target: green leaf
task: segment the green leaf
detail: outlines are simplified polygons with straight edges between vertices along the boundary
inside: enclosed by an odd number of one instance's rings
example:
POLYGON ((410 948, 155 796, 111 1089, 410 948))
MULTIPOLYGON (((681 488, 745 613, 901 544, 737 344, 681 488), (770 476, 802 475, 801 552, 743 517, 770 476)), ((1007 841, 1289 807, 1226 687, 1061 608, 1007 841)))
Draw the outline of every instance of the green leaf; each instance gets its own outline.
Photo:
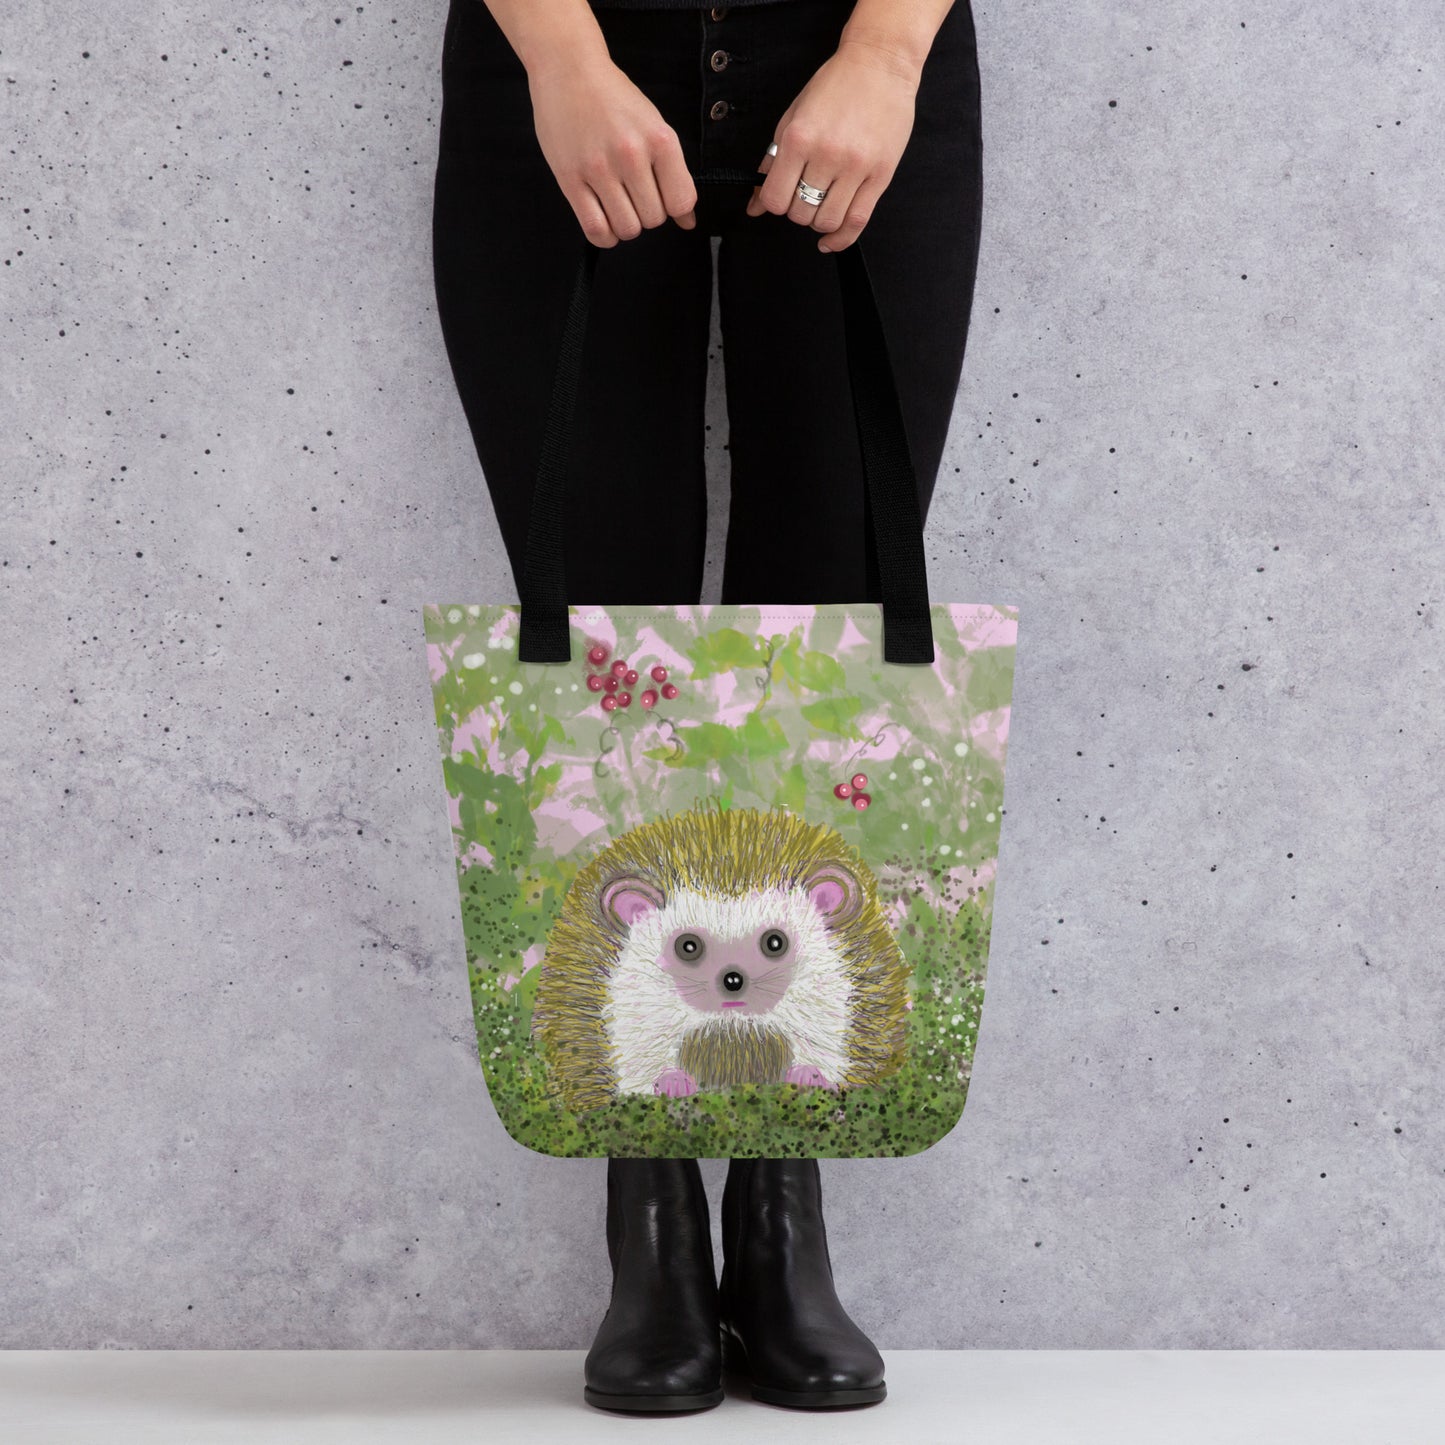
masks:
POLYGON ((678 728, 675 735, 683 742, 686 750, 680 761, 682 766, 704 766, 728 757, 737 751, 740 743, 738 728, 703 721, 687 727, 678 728))
POLYGON ((699 636, 687 653, 695 665, 690 677, 696 680, 739 668, 760 666, 766 654, 762 640, 731 628, 724 628, 699 636))
POLYGON ((808 651, 802 655, 798 676, 802 686, 811 691, 820 692, 834 691, 846 685, 844 667, 831 655, 818 651, 808 651))
POLYGON ((967 683, 966 697, 970 710, 977 712, 989 711, 1007 705, 1011 699, 1016 649, 1011 646, 984 649, 974 653, 967 683))
POLYGON ((524 712, 514 711, 509 713, 504 729, 510 736, 515 737, 530 758, 535 759, 542 755, 548 742, 552 740, 562 740, 565 736, 563 727, 558 719, 550 715, 541 715, 535 729, 528 721, 524 712))
POLYGON ((509 775, 498 775, 454 759, 442 759, 447 790, 458 799, 461 827, 466 843, 481 842, 502 867, 513 867, 529 857, 535 844, 536 828, 530 807, 519 783, 509 775))
POLYGON ((860 736, 853 721, 861 710, 863 701, 857 697, 830 697, 802 706, 801 713, 805 720, 816 730, 850 738, 860 736))
POLYGON ((514 987, 510 996, 524 1019, 530 1021, 534 1006, 535 995, 542 973, 542 967, 538 965, 528 970, 514 987))
POLYGON ((829 655, 835 655, 843 633, 845 619, 841 611, 825 609, 815 616, 811 626, 809 639, 814 649, 829 655))
POLYGON ((773 666, 776 672, 786 678, 796 680, 800 677, 802 650, 802 629, 800 625, 785 639, 782 634, 775 634, 771 639, 773 650, 773 666))
POLYGON ((795 811, 801 809, 807 797, 807 785, 802 764, 795 764, 781 774, 773 799, 773 806, 790 808, 795 811))
POLYGON ((562 776, 563 765, 559 762, 544 766, 535 770, 531 777, 530 801, 533 806, 550 796, 555 790, 562 776))
POLYGON ((780 723, 776 718, 753 711, 738 731, 742 747, 751 761, 774 756, 788 748, 788 739, 780 723))

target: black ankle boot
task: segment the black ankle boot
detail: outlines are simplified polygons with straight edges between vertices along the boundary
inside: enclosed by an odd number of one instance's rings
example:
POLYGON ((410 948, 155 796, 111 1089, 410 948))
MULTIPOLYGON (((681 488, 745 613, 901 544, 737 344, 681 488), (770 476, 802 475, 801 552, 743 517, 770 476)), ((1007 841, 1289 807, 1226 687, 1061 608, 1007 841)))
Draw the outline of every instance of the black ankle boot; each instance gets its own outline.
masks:
POLYGON ((639 1411, 677 1411, 709 1408, 722 1402, 716 1274, 706 1195, 696 1159, 612 1159, 608 1160, 606 1238, 614 1275, 610 1303, 584 1364, 585 1400, 604 1409, 639 1411))
POLYGON ((812 1407, 871 1403, 885 1398, 884 1363, 876 1348, 845 1311, 836 1294, 821 1205, 821 1179, 816 1159, 759 1160, 734 1158, 730 1163, 722 1205, 724 1256, 720 1301, 724 1367, 751 1380, 753 1398, 781 1406, 812 1407))

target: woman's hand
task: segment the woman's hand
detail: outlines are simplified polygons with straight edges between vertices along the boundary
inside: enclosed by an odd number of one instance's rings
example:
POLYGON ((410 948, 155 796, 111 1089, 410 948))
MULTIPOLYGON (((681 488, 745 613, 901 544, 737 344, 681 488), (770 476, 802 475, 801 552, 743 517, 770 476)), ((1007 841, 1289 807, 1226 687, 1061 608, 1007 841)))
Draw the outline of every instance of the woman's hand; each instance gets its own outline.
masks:
POLYGON ((819 250, 838 251, 855 241, 867 224, 877 200, 891 180, 912 131, 920 66, 894 50, 845 39, 835 54, 822 65, 781 118, 774 133, 777 155, 764 157, 758 168, 767 176, 747 205, 749 216, 771 211, 821 232, 819 250), (828 192, 819 206, 810 205, 798 195, 798 180, 828 192))
POLYGON ((549 64, 528 68, 535 127, 542 151, 589 241, 608 249, 672 218, 686 230, 695 227, 696 190, 677 135, 646 95, 609 58, 590 55, 580 59, 567 54, 549 64))

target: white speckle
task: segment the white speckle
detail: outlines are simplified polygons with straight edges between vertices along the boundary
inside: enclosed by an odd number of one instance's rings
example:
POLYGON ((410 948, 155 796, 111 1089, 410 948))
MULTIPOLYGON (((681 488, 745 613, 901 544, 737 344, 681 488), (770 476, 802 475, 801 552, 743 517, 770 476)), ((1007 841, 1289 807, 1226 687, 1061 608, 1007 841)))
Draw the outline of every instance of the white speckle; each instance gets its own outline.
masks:
POLYGON ((494 675, 489 679, 492 684, 499 684, 499 678, 494 675))
POLYGON ((969 744, 965 742, 961 741, 956 743, 953 750, 956 756, 961 757, 965 756, 969 750, 969 744))
POLYGON ((485 662, 485 654, 478 652, 466 654, 462 659, 462 664, 465 668, 472 669, 479 667, 485 662))
POLYGON ((494 702, 498 704, 502 704, 505 702, 505 698, 499 694, 494 697, 494 702))
POLYGON ((571 685, 571 691, 575 693, 579 690, 579 685, 575 683, 571 685))
POLYGON ((474 619, 479 617, 481 609, 479 605, 474 604, 468 606, 466 610, 468 615, 474 619))
POLYGON ((996 814, 992 811, 986 814, 986 821, 990 822, 990 823, 996 820, 996 814))
POLYGON ((563 694, 563 688, 559 686, 554 689, 555 694, 559 696, 563 694))
POLYGON ((911 766, 916 771, 922 771, 926 766, 926 762, 923 758, 913 759, 911 766))
POLYGON ((931 806, 931 798, 925 797, 922 801, 921 805, 924 807, 928 807, 931 806))
POLYGON ((499 640, 498 645, 504 650, 511 650, 514 646, 514 639, 509 636, 504 636, 499 640))
POLYGON ((890 781, 896 780, 898 776, 896 772, 891 772, 887 775, 890 781))
POLYGON ((520 695, 523 691, 523 685, 520 681, 514 680, 508 686, 508 691, 513 695, 520 695))
POLYGON ((600 611, 594 610, 586 615, 584 620, 589 624, 594 625, 605 620, 605 614, 600 611))
POLYGON ((534 712, 538 709, 535 703, 531 703, 533 704, 529 704, 529 711, 534 712))
POLYGON ((931 786, 934 780, 931 776, 925 774, 922 778, 921 781, 924 786, 931 786))
POLYGON ((447 611, 447 620, 452 623, 461 621, 463 614, 461 609, 453 607, 447 611))
POLYGON ((951 854, 952 850, 951 846, 946 844, 941 844, 938 850, 941 855, 946 856, 951 854))
POLYGON ((902 822, 900 826, 903 831, 907 831, 909 828, 909 824, 906 822, 902 822))

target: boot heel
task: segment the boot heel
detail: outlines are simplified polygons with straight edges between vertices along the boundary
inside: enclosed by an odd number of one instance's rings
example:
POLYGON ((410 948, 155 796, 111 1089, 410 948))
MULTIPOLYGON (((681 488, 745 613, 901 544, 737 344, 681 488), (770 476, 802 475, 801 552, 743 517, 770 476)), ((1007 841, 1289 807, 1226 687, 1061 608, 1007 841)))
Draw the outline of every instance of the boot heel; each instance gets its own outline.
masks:
POLYGON ((753 1397, 762 1402, 793 1408, 823 1408, 877 1403, 886 1398, 887 1390, 885 1381, 874 1386, 809 1392, 795 1392, 764 1386, 753 1386, 753 1397))
POLYGON ((616 1411, 656 1413, 675 1413, 708 1409, 717 1406, 725 1397, 721 1387, 702 1394, 674 1395, 652 1394, 626 1395, 612 1395, 584 1385, 584 1400, 595 1407, 616 1411))

